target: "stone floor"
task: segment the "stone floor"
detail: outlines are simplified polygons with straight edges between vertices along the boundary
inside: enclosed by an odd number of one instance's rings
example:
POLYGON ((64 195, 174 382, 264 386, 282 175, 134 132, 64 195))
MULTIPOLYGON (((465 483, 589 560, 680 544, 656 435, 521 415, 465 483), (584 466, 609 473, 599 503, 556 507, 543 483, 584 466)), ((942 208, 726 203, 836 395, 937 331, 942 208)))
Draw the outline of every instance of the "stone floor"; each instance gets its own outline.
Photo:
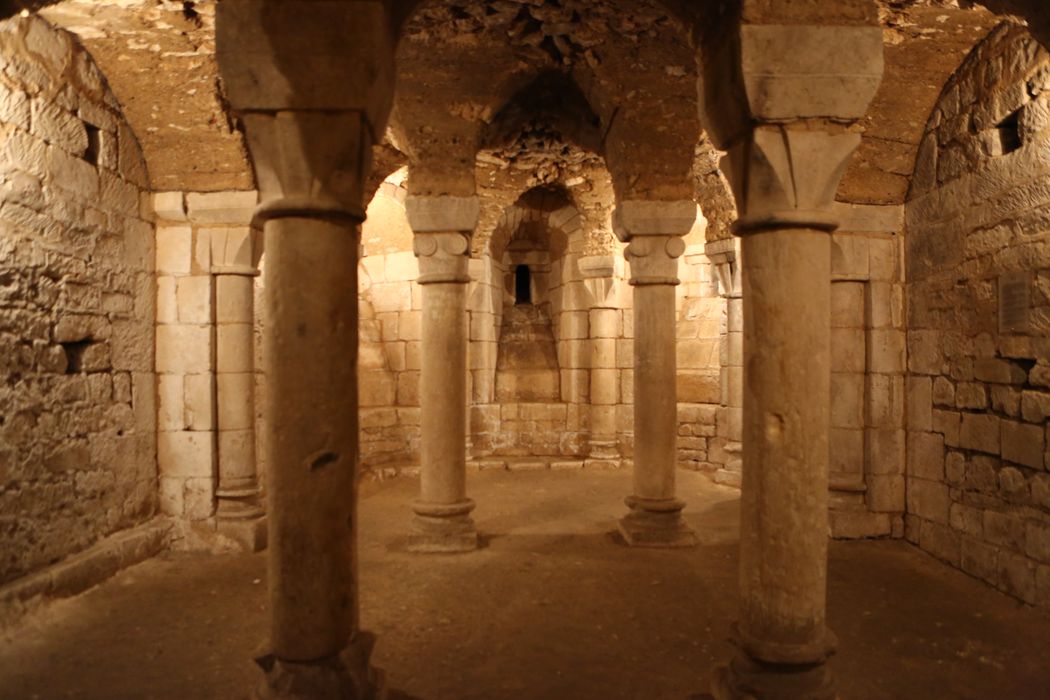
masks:
MULTIPOLYGON (((735 607, 737 493, 691 473, 681 473, 680 489, 702 544, 697 549, 672 551, 627 550, 609 536, 631 479, 627 472, 544 472, 472 474, 470 488, 479 505, 475 516, 488 540, 486 549, 467 555, 418 557, 402 550, 415 482, 406 478, 368 487, 362 499, 361 607, 365 626, 380 635, 374 661, 386 670, 396 698, 435 700, 666 698, 680 700, 706 688, 712 666, 731 652, 725 640, 735 607)), ((257 675, 249 660, 266 633, 264 555, 208 557, 182 555, 156 559, 129 569, 85 595, 53 605, 0 644, 0 698, 225 699, 243 698, 257 675)), ((1050 696, 1050 617, 1026 607, 901 542, 870 541, 831 544, 829 619, 841 642, 834 664, 843 699, 1044 699, 1050 696)))

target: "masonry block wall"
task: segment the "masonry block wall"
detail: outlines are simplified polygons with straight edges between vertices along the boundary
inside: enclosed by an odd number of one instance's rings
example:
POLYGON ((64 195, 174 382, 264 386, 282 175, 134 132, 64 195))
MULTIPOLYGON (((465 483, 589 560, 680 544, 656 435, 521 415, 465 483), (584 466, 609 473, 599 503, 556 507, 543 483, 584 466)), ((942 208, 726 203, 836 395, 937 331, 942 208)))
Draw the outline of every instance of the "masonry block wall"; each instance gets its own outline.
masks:
POLYGON ((947 85, 931 117, 920 151, 907 210, 908 244, 908 538, 937 557, 1029 603, 1050 607, 1050 457, 1047 453, 1047 419, 1050 414, 1050 226, 1050 56, 1022 27, 1004 24, 976 47, 947 85))
POLYGON ((0 21, 0 243, 0 536, 6 544, 0 566, 1 584, 83 550, 102 537, 149 519, 157 509, 156 416, 153 364, 154 310, 152 225, 140 215, 140 198, 148 180, 139 145, 95 64, 73 36, 36 17, 0 21))

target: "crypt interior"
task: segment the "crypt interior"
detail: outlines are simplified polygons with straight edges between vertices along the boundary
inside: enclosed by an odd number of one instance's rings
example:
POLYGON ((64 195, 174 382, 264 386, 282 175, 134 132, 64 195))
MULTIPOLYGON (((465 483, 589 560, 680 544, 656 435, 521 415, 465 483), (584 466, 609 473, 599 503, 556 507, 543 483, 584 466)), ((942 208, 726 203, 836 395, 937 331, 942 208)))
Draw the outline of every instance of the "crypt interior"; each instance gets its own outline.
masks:
POLYGON ((6 0, 0 17, 0 698, 295 698, 299 699, 714 698, 721 700, 1045 698, 1050 686, 1050 139, 1050 7, 1032 0, 6 0))

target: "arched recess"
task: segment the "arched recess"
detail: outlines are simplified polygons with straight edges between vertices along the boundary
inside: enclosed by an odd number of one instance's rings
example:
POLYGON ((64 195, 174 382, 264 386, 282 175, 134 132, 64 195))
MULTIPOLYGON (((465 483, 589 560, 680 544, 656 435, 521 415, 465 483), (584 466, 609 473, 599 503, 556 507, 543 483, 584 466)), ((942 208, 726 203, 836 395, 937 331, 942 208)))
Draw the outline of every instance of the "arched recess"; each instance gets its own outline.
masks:
POLYGON ((587 313, 589 305, 575 260, 584 245, 583 221, 564 187, 542 186, 527 190, 514 204, 506 208, 479 259, 472 261, 474 272, 468 304, 470 318, 471 416, 471 438, 474 457, 482 461, 497 459, 530 460, 549 463, 583 459, 586 455, 587 427, 587 395, 589 359, 587 313), (528 268, 531 281, 531 305, 515 304, 515 272, 520 265, 528 268))
POLYGON ((937 557, 1028 603, 1050 606, 1050 578, 1041 574, 1050 564, 1050 553, 1038 543, 1050 537, 1050 485, 1046 430, 1050 409, 1050 170, 1050 55, 1024 27, 1004 22, 979 43, 947 83, 928 121, 907 204, 908 392, 907 486, 908 538, 937 557))
MULTIPOLYGON (((149 521, 158 510, 156 368, 171 371, 176 363, 197 358, 154 357, 154 325, 167 309, 157 309, 154 230, 139 208, 149 178, 139 145, 100 69, 72 35, 35 16, 0 19, 0 52, 5 68, 0 94, 0 345, 0 508, 5 514, 0 530, 0 585, 86 549, 108 535, 149 521)), ((191 266, 189 250, 162 249, 163 266, 191 266)), ((163 533, 155 527, 144 542, 143 558, 160 549, 163 533)))

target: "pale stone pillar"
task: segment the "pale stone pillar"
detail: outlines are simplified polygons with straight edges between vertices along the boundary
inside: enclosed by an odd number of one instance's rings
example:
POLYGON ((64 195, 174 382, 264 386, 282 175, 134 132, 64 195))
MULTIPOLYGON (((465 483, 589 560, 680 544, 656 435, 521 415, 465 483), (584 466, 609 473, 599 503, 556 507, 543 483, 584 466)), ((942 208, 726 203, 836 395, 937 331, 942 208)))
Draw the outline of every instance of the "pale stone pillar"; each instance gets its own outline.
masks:
POLYGON ((709 451, 713 461, 719 462, 723 466, 713 475, 716 482, 740 487, 742 472, 743 350, 743 303, 740 272, 739 239, 727 239, 706 243, 705 253, 715 266, 723 296, 726 301, 726 318, 725 331, 720 341, 721 389, 720 406, 717 413, 717 433, 716 442, 709 451))
POLYGON ((677 414, 676 309, 675 287, 678 283, 678 259, 686 249, 683 237, 692 229, 697 210, 694 202, 625 201, 619 204, 614 215, 614 224, 618 237, 629 244, 625 253, 631 269, 630 283, 634 288, 634 491, 626 500, 630 512, 620 521, 619 530, 630 546, 671 547, 696 545, 695 535, 680 516, 684 503, 676 498, 677 414))
POLYGON ((410 539, 410 549, 419 552, 469 552, 477 547, 477 532, 470 514, 475 504, 466 494, 467 352, 467 326, 466 299, 469 276, 470 239, 478 219, 479 205, 476 197, 430 197, 408 196, 405 209, 415 236, 414 250, 419 262, 418 282, 422 290, 422 324, 420 390, 421 428, 421 486, 419 499, 413 504, 415 532, 410 539))
POLYGON ((878 26, 745 25, 709 35, 701 63, 708 81, 701 80, 702 118, 716 145, 727 152, 725 161, 741 215, 734 232, 740 235, 743 306, 743 463, 740 558, 740 613, 734 636, 740 652, 716 677, 712 693, 720 700, 830 700, 837 696, 827 661, 836 643, 826 624, 830 386, 830 233, 838 225, 832 206, 841 175, 860 139, 848 123, 862 117, 877 88, 882 72, 882 38, 878 26), (744 87, 741 93, 729 97, 719 88, 729 79, 744 87), (729 52, 716 36, 734 36, 740 45, 729 52))
POLYGON ((256 694, 262 698, 370 698, 381 695, 382 678, 368 663, 375 638, 359 629, 356 562, 358 430, 357 365, 359 224, 364 218, 363 194, 373 142, 382 137, 392 98, 393 46, 384 3, 377 1, 296 3, 242 0, 217 6, 217 56, 230 103, 241 119, 262 198, 253 223, 263 227, 266 283, 263 299, 264 372, 267 382, 262 445, 268 470, 267 491, 270 632, 269 651, 257 659, 266 675, 256 694))
POLYGON ((589 313, 590 368, 589 445, 587 466, 608 467, 619 464, 620 456, 617 436, 619 393, 619 375, 616 358, 616 342, 622 335, 621 310, 616 306, 614 290, 615 260, 610 256, 587 256, 579 259, 578 264, 584 284, 591 298, 589 313))
POLYGON ((246 227, 217 229, 211 232, 212 258, 212 273, 215 279, 216 366, 216 390, 218 447, 217 530, 235 540, 249 551, 257 551, 265 545, 265 522, 259 496, 255 451, 254 280, 259 273, 254 263, 253 236, 251 229, 246 227))

